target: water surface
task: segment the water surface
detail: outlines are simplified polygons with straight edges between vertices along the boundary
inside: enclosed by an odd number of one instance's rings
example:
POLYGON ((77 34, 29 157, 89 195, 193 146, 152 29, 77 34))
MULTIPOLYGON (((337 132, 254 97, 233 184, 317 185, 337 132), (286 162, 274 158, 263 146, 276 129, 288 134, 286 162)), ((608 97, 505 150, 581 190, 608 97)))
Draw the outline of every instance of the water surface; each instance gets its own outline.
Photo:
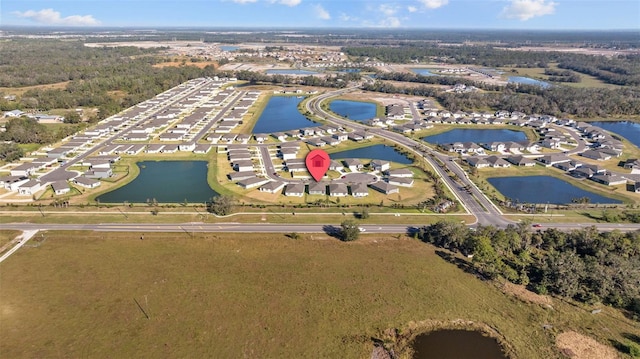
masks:
POLYGON ((413 343, 414 354, 413 359, 508 359, 503 353, 496 339, 484 336, 480 332, 463 330, 440 330, 423 334, 417 336, 413 343))
POLYGON ((343 100, 333 100, 329 105, 330 110, 342 117, 357 121, 365 121, 374 118, 376 115, 376 104, 374 103, 357 101, 343 100))
POLYGON ((410 164, 413 162, 407 157, 399 152, 393 147, 381 144, 354 149, 329 154, 331 159, 345 159, 349 158, 386 160, 387 161, 395 162, 403 164, 410 164))
POLYGON ((534 79, 526 77, 516 76, 510 76, 512 77, 508 77, 508 82, 511 83, 516 83, 530 85, 535 85, 540 86, 546 88, 546 87, 550 87, 552 85, 550 83, 534 79))
POLYGON ((635 145, 636 147, 640 147, 640 124, 634 122, 628 121, 604 121, 600 122, 592 122, 593 125, 614 133, 619 135, 625 138, 635 145))
POLYGON ((207 161, 144 161, 136 163, 140 169, 140 174, 131 182, 124 186, 99 196, 98 200, 102 203, 122 203, 126 201, 133 203, 145 203, 154 199, 160 203, 183 203, 185 200, 190 203, 205 203, 218 194, 207 184, 207 161))
POLYGON ((308 119, 300 113, 297 106, 304 99, 293 96, 272 96, 269 100, 253 129, 253 133, 270 133, 286 131, 308 127, 317 127, 319 124, 308 119))
POLYGON ((487 181, 506 197, 513 201, 517 201, 521 203, 556 204, 572 204, 574 199, 585 197, 589 198, 590 203, 612 204, 617 203, 621 203, 621 201, 603 196, 592 192, 587 191, 575 186, 570 183, 551 176, 517 176, 513 177, 496 177, 488 178, 487 181))
POLYGON ((468 142, 483 143, 512 141, 516 142, 521 141, 526 141, 527 138, 524 132, 520 131, 505 129, 474 129, 458 128, 435 135, 425 137, 421 140, 435 144, 443 144, 457 142, 468 142))

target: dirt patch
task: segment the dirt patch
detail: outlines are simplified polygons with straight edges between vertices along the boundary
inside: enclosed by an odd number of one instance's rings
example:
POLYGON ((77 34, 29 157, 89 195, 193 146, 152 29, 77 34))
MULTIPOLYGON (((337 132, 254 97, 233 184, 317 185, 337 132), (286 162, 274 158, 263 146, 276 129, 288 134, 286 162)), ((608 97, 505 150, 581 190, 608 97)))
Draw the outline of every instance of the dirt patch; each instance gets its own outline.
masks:
POLYGON ((514 284, 509 282, 505 282, 501 289, 506 293, 512 295, 525 302, 538 304, 548 306, 552 306, 552 299, 548 296, 540 295, 528 290, 523 286, 514 284))
POLYGON ((218 66, 217 62, 213 61, 192 62, 188 61, 183 62, 181 61, 176 61, 172 62, 167 62, 159 63, 152 66, 157 68, 172 67, 177 67, 188 66, 197 67, 202 69, 203 68, 210 65, 216 67, 218 66))
POLYGON ((619 357, 614 348, 602 344, 591 338, 573 331, 568 331, 557 336, 556 341, 556 345, 565 356, 576 359, 602 359, 619 358, 619 357))

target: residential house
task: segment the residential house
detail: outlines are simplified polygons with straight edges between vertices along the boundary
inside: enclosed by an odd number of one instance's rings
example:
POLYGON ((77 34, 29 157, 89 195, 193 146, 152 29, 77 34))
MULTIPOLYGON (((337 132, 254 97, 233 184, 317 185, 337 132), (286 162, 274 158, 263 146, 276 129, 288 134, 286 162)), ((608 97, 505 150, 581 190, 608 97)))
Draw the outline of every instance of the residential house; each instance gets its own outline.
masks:
POLYGON ((303 197, 305 190, 305 185, 301 183, 291 183, 286 185, 285 190, 285 196, 303 197))
POLYGON ((580 154, 582 156, 586 158, 592 159, 600 161, 608 160, 612 158, 611 155, 607 154, 600 150, 588 150, 580 154))
POLYGON ((355 183, 350 186, 351 192, 352 197, 360 198, 368 196, 369 193, 368 188, 365 184, 361 183, 355 183))
POLYGON ((259 177, 254 176, 246 179, 244 179, 236 183, 240 186, 245 189, 249 189, 261 186, 269 182, 269 180, 265 178, 259 177))
POLYGON ((346 167, 352 172, 357 172, 363 169, 364 166, 363 166, 362 162, 358 159, 347 159, 343 161, 346 167))
POLYGON ((387 182, 392 185, 400 186, 405 187, 409 187, 413 186, 414 182, 414 178, 402 177, 387 177, 387 182))
POLYGON ((256 177, 256 173, 253 171, 243 171, 241 172, 232 172, 227 174, 227 176, 230 180, 235 182, 243 180, 254 177, 256 177))
POLYGON ((383 181, 379 181, 369 185, 371 188, 386 195, 387 195, 400 192, 399 191, 399 187, 395 185, 383 181))
POLYGON ((42 185, 38 180, 32 179, 25 182, 18 186, 17 190, 20 195, 32 195, 39 191, 42 187, 42 185))
POLYGON ((308 193, 311 195, 326 195, 327 193, 327 183, 321 182, 311 182, 308 186, 308 193))
POLYGON ((517 155, 515 156, 509 156, 506 160, 513 164, 514 165, 519 166, 523 166, 528 167, 535 166, 535 161, 529 158, 525 157, 521 155, 517 155))
POLYGON ((329 186, 329 195, 335 197, 343 197, 348 195, 348 188, 346 184, 342 183, 331 183, 329 186))
POLYGON ((409 177, 413 177, 413 172, 408 169, 404 168, 402 169, 398 169, 390 170, 386 171, 386 175, 393 177, 403 177, 407 178, 409 177))
POLYGON ((496 156, 490 156, 485 159, 486 161, 490 166, 490 167, 497 168, 507 168, 511 166, 511 164, 503 158, 496 156))
POLYGON ((91 188, 89 189, 95 188, 101 185, 101 182, 97 180, 85 177, 86 176, 80 176, 73 179, 73 182, 78 185, 87 188, 91 188))
POLYGON ((616 174, 606 173, 604 174, 595 175, 590 179, 592 180, 599 183, 609 186, 611 186, 624 184, 628 181, 625 178, 616 174))
POLYGON ((53 182, 51 185, 55 195, 62 195, 70 192, 70 188, 68 182, 65 180, 58 180, 60 181, 53 182))
POLYGON ((285 185, 285 183, 280 181, 271 181, 259 187, 259 191, 264 192, 273 193, 277 193, 281 192, 285 185))
POLYGON ((389 161, 381 160, 372 160, 370 163, 370 167, 373 171, 382 172, 386 171, 390 169, 390 163, 389 161))
POLYGON ((568 157, 564 155, 560 154, 550 154, 552 155, 547 155, 540 157, 539 156, 536 160, 545 166, 549 167, 557 163, 568 162, 572 160, 568 157))
POLYGON ((27 177, 29 176, 37 170, 37 166, 36 166, 32 163, 24 163, 15 167, 10 170, 10 175, 13 176, 18 176, 27 177))
POLYGON ((234 161, 233 166, 234 170, 238 172, 251 171, 254 169, 252 161, 248 160, 241 160, 239 161, 234 161))
POLYGON ((477 157, 473 156, 465 159, 466 162, 471 166, 477 168, 483 168, 488 167, 491 165, 486 161, 485 157, 477 157))

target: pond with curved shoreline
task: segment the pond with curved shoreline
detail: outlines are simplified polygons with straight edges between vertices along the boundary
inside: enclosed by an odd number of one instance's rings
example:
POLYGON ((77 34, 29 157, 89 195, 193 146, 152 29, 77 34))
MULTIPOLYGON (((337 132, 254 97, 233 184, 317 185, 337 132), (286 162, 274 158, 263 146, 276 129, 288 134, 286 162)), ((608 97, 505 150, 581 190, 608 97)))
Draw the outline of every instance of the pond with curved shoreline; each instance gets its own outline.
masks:
POLYGON ((507 129, 481 129, 457 128, 449 131, 434 135, 429 136, 422 138, 423 141, 434 144, 442 144, 458 142, 463 142, 486 143, 501 141, 514 141, 512 142, 526 141, 527 137, 525 132, 507 129))
POLYGON ((512 177, 492 177, 487 179, 488 182, 506 197, 513 201, 522 203, 553 204, 570 204, 575 199, 586 197, 589 198, 590 203, 611 204, 623 203, 621 201, 594 193, 575 186, 570 183, 555 177, 549 176, 514 176, 512 177))
POLYGON ((358 101, 344 100, 335 100, 330 102, 329 109, 340 116, 352 120, 362 122, 376 117, 376 113, 377 107, 375 103, 358 101))
POLYGON ((306 117, 298 110, 298 106, 304 97, 292 96, 272 96, 254 126, 253 133, 270 133, 286 131, 309 127, 314 127, 320 125, 310 120, 306 117))
POLYGON ((219 194, 209 186, 207 180, 208 162, 204 161, 143 161, 136 164, 140 169, 140 174, 132 181, 124 186, 103 194, 96 199, 102 203, 146 203, 154 199, 160 203, 182 203, 186 201, 190 203, 204 203, 219 194))
POLYGON ((361 159, 384 160, 404 164, 411 164, 412 160, 405 155, 401 153, 391 146, 380 144, 359 148, 337 152, 329 154, 331 159, 338 160, 336 159, 356 158, 361 159))
POLYGON ((500 345, 496 339, 484 335, 477 331, 453 329, 439 330, 418 335, 414 340, 412 345, 414 352, 413 359, 452 358, 495 359, 507 359, 500 345))

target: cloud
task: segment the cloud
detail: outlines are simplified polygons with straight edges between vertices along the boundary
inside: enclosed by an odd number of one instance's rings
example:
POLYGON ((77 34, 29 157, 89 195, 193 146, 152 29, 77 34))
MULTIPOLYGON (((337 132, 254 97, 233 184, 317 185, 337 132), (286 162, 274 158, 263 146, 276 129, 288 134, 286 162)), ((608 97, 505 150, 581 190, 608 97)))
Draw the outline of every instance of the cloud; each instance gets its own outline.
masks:
POLYGON ((414 6, 408 6, 407 9, 410 13, 413 13, 418 11, 418 8, 414 6))
POLYGON ((444 6, 448 4, 449 0, 419 0, 419 2, 425 6, 427 8, 432 9, 436 9, 444 6))
POLYGON ((317 18, 324 20, 329 20, 332 18, 331 17, 328 11, 321 6, 320 4, 315 4, 313 10, 314 8, 314 12, 317 18))
POLYGON ((552 1, 542 0, 511 0, 511 3, 503 9, 501 16, 507 18, 511 19, 515 18, 524 21, 535 17, 553 14, 555 11, 556 3, 552 1))
POLYGON ((292 7, 299 5, 301 2, 301 0, 279 0, 274 2, 276 2, 276 3, 292 7))
POLYGON ((100 21, 96 20, 92 15, 73 15, 65 17, 61 17, 61 13, 50 8, 39 10, 40 11, 29 10, 22 12, 17 11, 12 13, 21 18, 25 18, 42 25, 53 25, 76 26, 92 26, 99 25, 100 21))
POLYGON ((380 6, 379 4, 378 11, 381 13, 386 16, 391 16, 397 13, 398 9, 395 6, 387 4, 381 4, 380 6))
POLYGON ((399 18, 395 17, 388 17, 380 22, 379 25, 381 27, 400 27, 401 25, 401 21, 399 18))
POLYGON ((257 2, 257 0, 232 0, 232 2, 240 4, 244 4, 253 3, 257 2))

